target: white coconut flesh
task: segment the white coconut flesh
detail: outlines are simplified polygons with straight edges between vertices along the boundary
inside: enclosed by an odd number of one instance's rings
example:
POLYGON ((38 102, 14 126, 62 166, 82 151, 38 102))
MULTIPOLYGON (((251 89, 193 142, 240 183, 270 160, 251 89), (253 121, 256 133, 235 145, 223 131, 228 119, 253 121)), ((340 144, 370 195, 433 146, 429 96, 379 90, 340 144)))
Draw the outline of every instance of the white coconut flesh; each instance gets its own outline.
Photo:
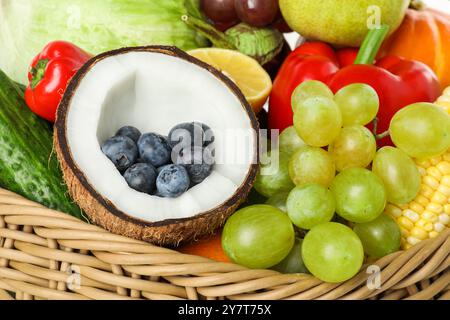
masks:
POLYGON ((256 156, 256 133, 252 128, 251 120, 235 93, 213 74, 200 66, 180 58, 161 53, 136 51, 123 53, 105 58, 97 62, 82 78, 71 99, 66 120, 66 135, 72 158, 91 186, 105 199, 109 201, 119 210, 130 216, 150 222, 192 217, 220 206, 235 193, 245 181, 256 156), (170 129, 178 123, 199 121, 211 127, 215 136, 215 157, 217 162, 210 176, 177 198, 163 198, 138 192, 130 188, 113 164, 101 151, 101 144, 122 126, 131 125, 137 127, 142 133, 151 132, 167 135, 170 129), (235 139, 229 139, 233 134, 235 139))

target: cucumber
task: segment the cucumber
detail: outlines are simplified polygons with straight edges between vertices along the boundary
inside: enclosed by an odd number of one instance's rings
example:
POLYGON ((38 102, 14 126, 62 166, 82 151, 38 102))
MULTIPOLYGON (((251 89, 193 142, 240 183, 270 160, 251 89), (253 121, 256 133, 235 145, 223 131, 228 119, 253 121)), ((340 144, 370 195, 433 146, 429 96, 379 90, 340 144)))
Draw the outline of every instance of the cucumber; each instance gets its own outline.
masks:
POLYGON ((66 185, 64 183, 57 159, 53 153, 52 136, 52 128, 51 124, 32 113, 25 103, 23 87, 12 81, 0 69, 0 186, 41 204, 49 208, 61 211, 72 215, 76 217, 84 219, 80 208, 69 198, 66 185))

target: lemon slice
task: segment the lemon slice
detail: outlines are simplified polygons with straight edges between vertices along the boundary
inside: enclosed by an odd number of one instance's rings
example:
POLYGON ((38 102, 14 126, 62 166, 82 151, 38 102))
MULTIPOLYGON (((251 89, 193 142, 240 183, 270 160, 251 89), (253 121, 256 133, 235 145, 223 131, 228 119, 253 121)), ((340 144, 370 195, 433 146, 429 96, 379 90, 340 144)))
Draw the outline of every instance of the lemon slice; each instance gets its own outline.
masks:
POLYGON ((237 85, 244 95, 255 113, 258 113, 262 108, 267 100, 272 88, 272 82, 270 77, 267 72, 263 69, 257 61, 250 57, 237 51, 225 49, 213 48, 202 48, 188 51, 189 54, 202 61, 211 65, 219 70, 233 81, 237 85))

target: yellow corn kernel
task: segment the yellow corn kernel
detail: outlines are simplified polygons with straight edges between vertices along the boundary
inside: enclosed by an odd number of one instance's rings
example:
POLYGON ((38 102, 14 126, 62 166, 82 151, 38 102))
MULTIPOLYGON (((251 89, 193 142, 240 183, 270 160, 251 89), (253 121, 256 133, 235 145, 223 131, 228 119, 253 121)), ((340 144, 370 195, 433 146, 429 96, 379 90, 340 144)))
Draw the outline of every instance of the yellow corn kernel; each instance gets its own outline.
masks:
POLYGON ((442 157, 440 156, 436 156, 438 157, 434 157, 430 159, 430 163, 434 166, 438 164, 438 163, 442 161, 442 157))
POLYGON ((421 193, 419 194, 427 199, 431 198, 434 192, 434 190, 432 188, 425 184, 422 184, 420 192, 421 193))
POLYGON ((420 239, 418 239, 412 236, 408 236, 410 237, 407 237, 407 242, 412 246, 420 242, 420 239))
POLYGON ((418 168, 419 173, 422 177, 426 175, 427 173, 427 172, 426 168, 420 166, 416 167, 418 168))
POLYGON ((442 183, 437 190, 439 192, 446 196, 449 201, 450 198, 450 187, 444 186, 442 183))
POLYGON ((402 214, 402 210, 394 205, 388 204, 385 209, 385 211, 387 214, 396 218, 400 217, 402 214))
POLYGON ((443 205, 447 203, 448 201, 448 197, 444 195, 438 191, 436 191, 431 199, 431 202, 436 204, 443 205))
POLYGON ((413 222, 407 218, 403 216, 398 219, 398 222, 400 226, 407 230, 411 230, 414 226, 413 222))
POLYGON ((410 209, 419 214, 420 214, 426 209, 423 206, 418 203, 414 201, 410 203, 409 206, 410 209))
POLYGON ((419 214, 409 209, 405 209, 407 210, 403 210, 403 215, 409 219, 413 222, 417 222, 418 221, 420 217, 419 214))
POLYGON ((443 206, 439 204, 431 202, 426 206, 426 210, 433 212, 438 214, 443 211, 443 206))
POLYGON ((424 211, 421 216, 423 218, 431 222, 435 222, 438 218, 436 214, 432 212, 428 211, 424 211))
POLYGON ((430 163, 429 159, 420 159, 416 161, 416 163, 418 167, 427 168, 431 166, 431 161, 430 163))
POLYGON ((440 172, 443 175, 449 175, 450 173, 450 162, 444 161, 436 165, 436 167, 440 172))
MULTIPOLYGON (((422 207, 426 207, 429 202, 429 199, 426 197, 420 194, 419 194, 415 200, 415 202, 416 202, 422 206, 422 207)), ((432 194, 432 191, 431 192, 432 194)))
POLYGON ((450 152, 448 152, 443 155, 443 160, 448 161, 450 161, 450 152))
POLYGON ((446 204, 445 206, 444 204, 444 212, 445 214, 450 215, 450 204, 446 204))
POLYGON ((428 172, 426 173, 439 181, 442 177, 442 173, 434 166, 431 167, 429 167, 426 171, 428 172))
POLYGON ((445 225, 448 225, 450 222, 450 215, 445 213, 441 213, 443 214, 440 214, 438 218, 441 223, 445 225))
POLYGON ((441 180, 441 184, 447 186, 445 187, 450 187, 450 175, 447 175, 443 176, 441 180))
POLYGON ((429 237, 430 238, 434 238, 438 236, 439 234, 439 233, 435 231, 432 231, 428 233, 429 237))
POLYGON ((424 230, 420 228, 416 227, 414 227, 411 231, 410 233, 412 237, 422 240, 424 240, 428 238, 428 233, 424 230))
POLYGON ((434 227, 433 223, 429 222, 428 221, 424 219, 420 219, 415 225, 415 226, 424 230, 428 232, 433 231, 434 227))
POLYGON ((438 180, 431 176, 425 176, 423 179, 423 183, 431 188, 431 189, 436 190, 439 186, 440 184, 438 180))
POLYGON ((438 232, 438 233, 442 232, 445 228, 445 225, 439 222, 436 222, 434 225, 434 231, 438 232))
POLYGON ((400 225, 400 229, 402 237, 402 239, 406 239, 409 235, 409 230, 408 230, 404 228, 400 225))

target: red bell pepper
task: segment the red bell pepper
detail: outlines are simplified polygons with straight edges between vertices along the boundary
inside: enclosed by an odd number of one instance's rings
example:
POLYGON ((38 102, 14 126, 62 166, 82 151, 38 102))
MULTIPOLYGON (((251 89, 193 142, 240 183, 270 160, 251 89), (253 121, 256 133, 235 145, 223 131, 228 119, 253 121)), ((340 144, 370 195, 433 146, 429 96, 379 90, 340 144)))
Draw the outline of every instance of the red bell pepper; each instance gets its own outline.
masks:
MULTIPOLYGON (((296 87, 303 82, 309 80, 318 80, 327 84, 335 93, 341 88, 353 83, 365 83, 373 87, 379 95, 380 101, 380 110, 378 116, 378 130, 383 131, 388 130, 391 118, 398 110, 412 103, 419 102, 434 102, 440 94, 440 87, 437 77, 431 69, 421 62, 405 60, 399 57, 390 56, 382 59, 373 65, 376 54, 387 33, 387 28, 383 27, 378 29, 371 30, 358 53, 355 49, 341 49, 336 52, 329 45, 318 42, 305 43, 290 54, 282 66, 274 82, 270 98, 269 117, 269 128, 282 130, 293 124, 293 116, 291 104, 291 96, 296 87), (352 63, 356 56, 356 60, 352 63)), ((380 140, 380 145, 392 144, 389 137, 380 140)))
POLYGON ((25 92, 25 100, 29 108, 39 116, 52 122, 55 122, 56 111, 69 81, 78 70, 91 56, 80 48, 71 43, 63 41, 55 41, 47 44, 44 48, 33 60, 30 67, 28 75, 29 83, 25 92))

